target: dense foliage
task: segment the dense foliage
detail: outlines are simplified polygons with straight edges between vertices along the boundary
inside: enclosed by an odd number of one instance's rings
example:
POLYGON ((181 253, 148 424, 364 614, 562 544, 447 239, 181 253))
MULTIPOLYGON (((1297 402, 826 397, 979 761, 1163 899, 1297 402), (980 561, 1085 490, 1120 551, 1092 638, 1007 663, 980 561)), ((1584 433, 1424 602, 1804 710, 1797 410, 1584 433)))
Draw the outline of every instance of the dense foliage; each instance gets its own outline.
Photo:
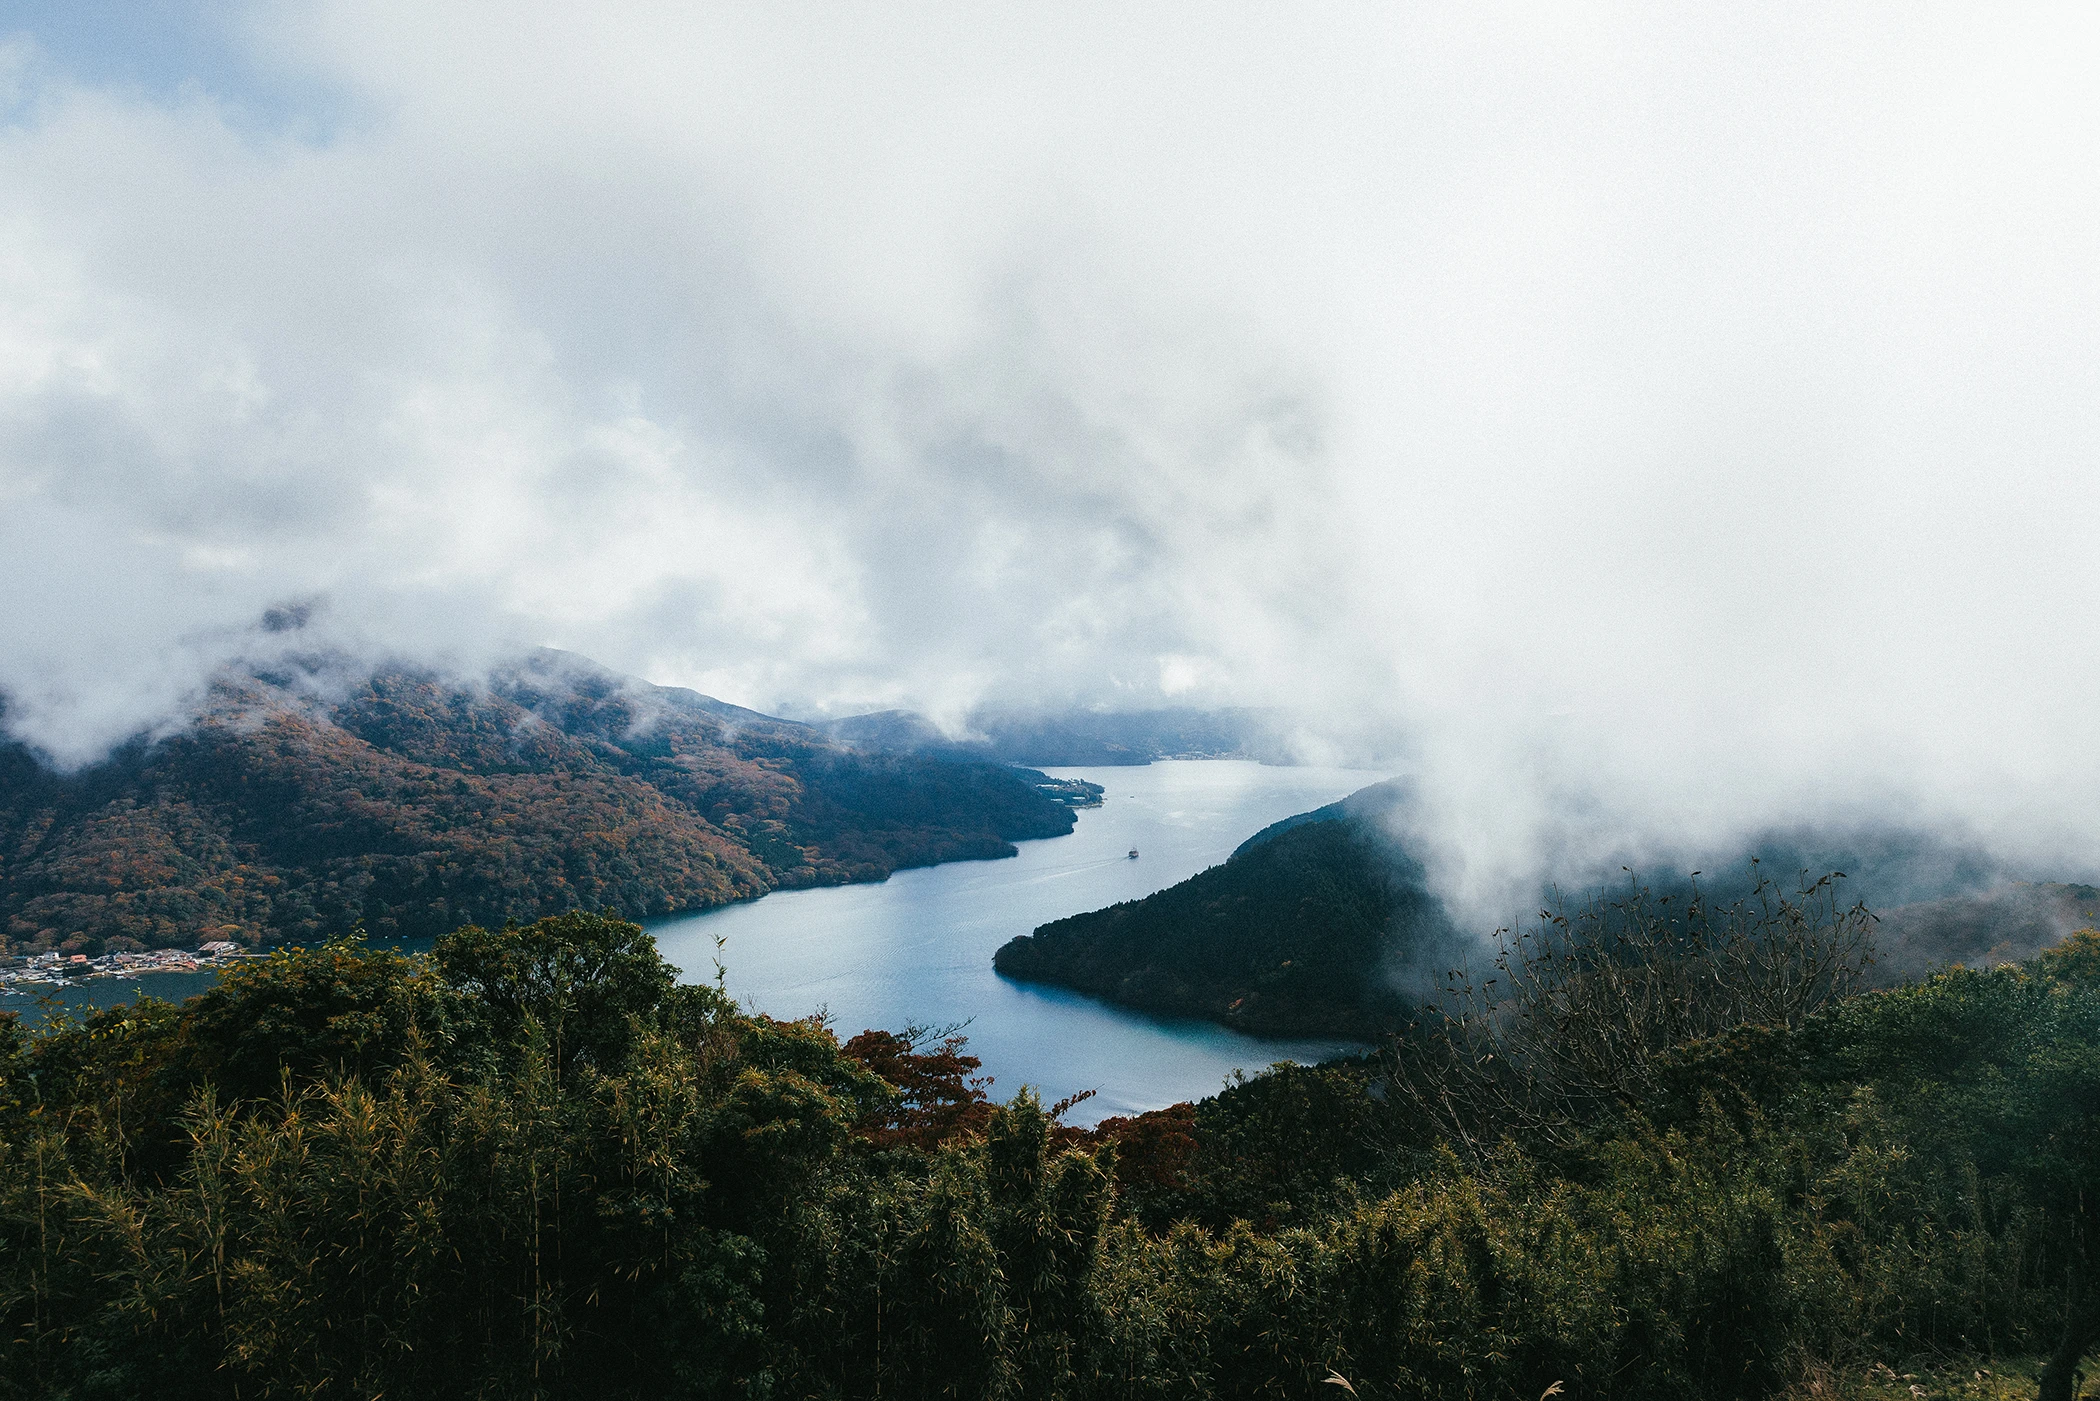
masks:
POLYGON ((1572 914, 1545 911, 1531 926, 1497 932, 1495 956, 1483 972, 1447 971, 1431 1014, 1410 1029, 1409 1055, 1395 1059, 1393 1083, 1446 1141, 1476 1159, 1512 1134, 1540 1144, 1579 1141, 1596 1118, 1620 1105, 1647 1103, 1679 1076, 1680 1048, 1712 1041, 1745 1026, 1794 1034, 1819 1010, 1859 988, 1871 963, 1872 914, 1862 905, 1843 902, 1839 877, 1826 874, 1790 895, 1762 876, 1732 901, 1711 896, 1694 880, 1668 894, 1630 882, 1618 893, 1598 893, 1572 914))
POLYGON ((994 966, 1007 977, 1055 984, 1155 1013, 1206 1018, 1257 1033, 1333 1035, 1367 1040, 1406 1023, 1412 1011, 1395 958, 1432 959, 1451 950, 1455 933, 1440 901, 1426 887, 1425 871, 1377 824, 1334 806, 1306 821, 1287 821, 1218 866, 1151 896, 1049 923, 999 949, 994 966))
POLYGON ((2083 934, 2036 962, 1826 1000, 1789 1024, 1744 1024, 1670 1048, 1626 1097, 1584 1099, 1579 1130, 1535 1139, 1520 1125, 1471 1155, 1395 1093, 1396 1056, 1273 1071, 1197 1105, 1070 1130, 1028 1096, 986 1104, 962 1043, 937 1035, 874 1033, 840 1044, 824 1026, 745 1016, 711 987, 678 986, 639 928, 577 913, 521 927, 461 930, 419 959, 340 942, 257 961, 181 1007, 152 1002, 55 1022, 32 1036, 0 1022, 0 1397, 1309 1397, 1336 1373, 1364 1397, 1438 1397, 1751 1397, 1912 1357, 2050 1351, 2066 1338, 2067 1307, 2100 1239, 2100 935, 2083 934))
POLYGON ((430 937, 467 922, 499 923, 580 908, 640 918, 719 904, 781 888, 881 878, 899 868, 1012 853, 1011 840, 1069 832, 1072 812, 1008 767, 971 760, 853 752, 814 730, 551 657, 475 688, 402 672, 346 678, 302 674, 222 682, 196 724, 159 742, 138 744, 79 774, 53 774, 19 746, 0 742, 0 949, 87 952, 231 939, 252 944, 316 938, 361 923, 374 934, 430 937))

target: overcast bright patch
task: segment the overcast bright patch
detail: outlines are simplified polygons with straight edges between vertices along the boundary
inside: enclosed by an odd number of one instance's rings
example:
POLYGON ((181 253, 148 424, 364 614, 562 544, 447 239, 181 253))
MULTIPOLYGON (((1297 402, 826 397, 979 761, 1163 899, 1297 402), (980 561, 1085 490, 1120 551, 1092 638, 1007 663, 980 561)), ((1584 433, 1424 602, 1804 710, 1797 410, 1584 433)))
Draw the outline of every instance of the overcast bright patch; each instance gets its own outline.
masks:
POLYGON ((1918 6, 1526 7, 543 7, 517 4, 201 7, 126 62, 124 22, 44 30, 13 11, 0 62, 0 674, 14 731, 67 762, 170 716, 210 667, 264 645, 255 622, 270 603, 311 599, 325 639, 463 664, 541 642, 762 709, 807 712, 904 704, 953 717, 975 702, 1293 704, 1329 734, 1401 733, 1466 880, 1563 838, 1572 813, 1623 832, 1722 833, 1790 814, 1868 811, 1952 824, 2082 867, 2099 823, 2100 195, 2100 44, 2092 11, 1918 6))

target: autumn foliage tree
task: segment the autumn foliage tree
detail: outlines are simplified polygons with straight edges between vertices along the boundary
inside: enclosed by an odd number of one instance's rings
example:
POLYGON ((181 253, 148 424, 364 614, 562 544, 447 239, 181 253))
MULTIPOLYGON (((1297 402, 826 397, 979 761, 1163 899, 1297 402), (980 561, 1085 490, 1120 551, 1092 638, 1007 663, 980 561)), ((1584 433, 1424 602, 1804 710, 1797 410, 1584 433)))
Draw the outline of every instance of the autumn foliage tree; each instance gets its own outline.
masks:
POLYGON ((964 1053, 966 1038, 952 1031, 930 1035, 918 1027, 901 1032, 867 1030, 844 1042, 841 1053, 867 1067, 893 1091, 893 1096, 859 1126, 862 1136, 879 1148, 908 1147, 926 1151, 962 1135, 981 1134, 994 1112, 987 1094, 991 1079, 978 1075, 982 1059, 964 1053))

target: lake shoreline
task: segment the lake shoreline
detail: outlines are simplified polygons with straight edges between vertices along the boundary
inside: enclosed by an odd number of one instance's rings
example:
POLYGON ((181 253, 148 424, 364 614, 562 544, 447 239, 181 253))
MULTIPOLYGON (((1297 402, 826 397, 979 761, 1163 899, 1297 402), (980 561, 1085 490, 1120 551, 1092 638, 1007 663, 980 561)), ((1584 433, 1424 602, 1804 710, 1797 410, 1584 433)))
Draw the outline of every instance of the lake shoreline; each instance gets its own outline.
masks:
POLYGON ((744 1006, 785 1020, 823 1014, 840 1033, 960 1022, 1000 1098, 1028 1084, 1050 1101, 1089 1089, 1101 1092, 1073 1117, 1083 1123, 1214 1094, 1235 1071, 1362 1053, 1365 1044, 1335 1037, 1258 1037, 1198 1019, 1158 1016, 1052 987, 1012 982, 991 967, 998 945, 1045 922, 1147 895, 1225 860, 1242 841, 1273 821, 1324 805, 1386 776, 1383 772, 1270 765, 1235 759, 1186 759, 1127 766, 1041 770, 1103 785, 1104 805, 1084 812, 1071 834, 1017 843, 1016 858, 899 870, 885 882, 784 892, 717 910, 644 922, 688 981, 714 981, 715 936, 722 936, 726 987, 744 1006))
MULTIPOLYGON (((822 1014, 843 1038, 864 1029, 960 1023, 999 1098, 1031 1085, 1050 1100, 1088 1089, 1100 1092, 1070 1117, 1079 1124, 1213 1094, 1236 1071, 1256 1072, 1275 1062, 1309 1062, 1362 1053, 1363 1043, 1333 1037, 1252 1035, 1205 1021, 1117 1006, 1076 992, 1001 978, 991 966, 998 944, 1041 923, 1152 893, 1225 859, 1240 842, 1272 821, 1318 807, 1383 777, 1375 771, 1316 769, 1238 759, 1186 758, 1137 765, 1041 770, 1055 778, 1102 786, 1101 805, 1079 809, 1072 833, 1015 842, 1012 854, 897 869, 878 881, 775 890, 730 904, 641 920, 684 981, 714 981, 715 934, 724 935, 728 988, 744 1005, 788 1021, 822 1014), (887 927, 874 950, 832 929, 867 929, 869 919, 887 927)), ((153 996, 177 1001, 213 986, 221 968, 70 979, 15 1008, 27 1025, 40 1023, 46 998, 77 1012, 153 996)), ((425 953, 430 939, 383 939, 372 946, 425 953)))

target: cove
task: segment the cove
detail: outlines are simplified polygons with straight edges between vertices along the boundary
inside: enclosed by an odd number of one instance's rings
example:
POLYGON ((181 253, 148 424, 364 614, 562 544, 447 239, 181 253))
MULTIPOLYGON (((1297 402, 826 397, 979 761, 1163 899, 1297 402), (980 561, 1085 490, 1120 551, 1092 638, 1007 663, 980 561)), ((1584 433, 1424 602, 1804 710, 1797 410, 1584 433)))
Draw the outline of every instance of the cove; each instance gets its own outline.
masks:
POLYGON ((896 873, 883 883, 775 893, 750 903, 650 923, 661 950, 689 982, 714 980, 718 950, 726 989, 748 1008, 787 1020, 822 1012, 842 1039, 863 1029, 960 1024, 999 1100, 1032 1085, 1047 1103, 1090 1088, 1098 1093, 1068 1116, 1080 1125, 1215 1093, 1235 1070, 1256 1071, 1278 1061, 1313 1061, 1361 1048, 1341 1041, 1256 1039, 1209 1023, 1159 1019, 1052 988, 1010 982, 992 971, 992 955, 1006 940, 1051 920, 1151 894, 1225 860, 1242 841, 1273 821, 1323 805, 1388 776, 1371 770, 1266 766, 1228 760, 1175 760, 1137 767, 1050 769, 1051 776, 1101 783, 1106 791, 1102 807, 1082 810, 1071 835, 1021 843, 1014 859, 950 864, 896 873))

